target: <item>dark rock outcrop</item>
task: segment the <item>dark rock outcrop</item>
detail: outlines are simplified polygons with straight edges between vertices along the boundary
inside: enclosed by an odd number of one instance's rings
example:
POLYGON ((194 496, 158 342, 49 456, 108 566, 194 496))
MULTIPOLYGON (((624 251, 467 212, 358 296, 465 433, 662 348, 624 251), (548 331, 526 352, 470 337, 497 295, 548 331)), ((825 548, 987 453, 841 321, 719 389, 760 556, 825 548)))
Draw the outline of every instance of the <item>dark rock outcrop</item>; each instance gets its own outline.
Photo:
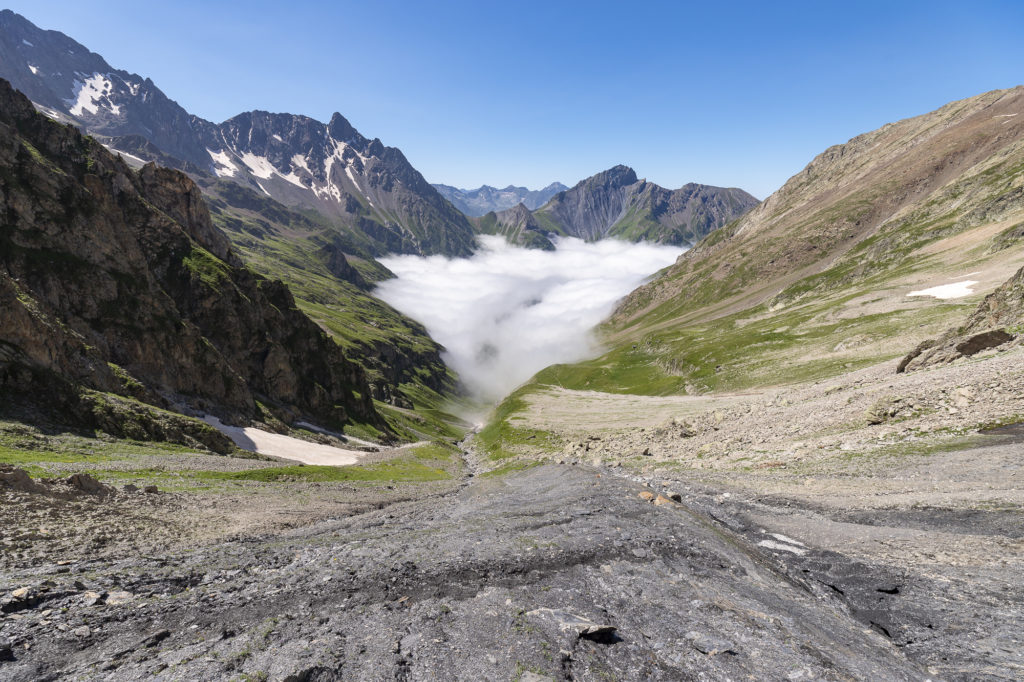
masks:
MULTIPOLYGON (((0 239, 0 377, 5 396, 33 396, 46 383, 49 392, 66 396, 75 387, 133 396, 159 407, 186 403, 242 420, 260 414, 260 403, 278 408, 286 416, 308 413, 335 424, 353 420, 382 424, 372 405, 364 375, 318 327, 298 310, 290 293, 282 283, 261 278, 239 264, 223 234, 214 228, 198 189, 183 173, 149 166, 137 173, 93 140, 36 112, 27 98, 0 81, 0 211, 4 217, 0 239)), ((78 401, 75 409, 93 412, 78 401)))
POLYGON ((984 299, 962 327, 951 329, 938 339, 924 341, 900 361, 896 371, 900 373, 950 362, 1011 343, 1019 338, 1021 328, 1024 323, 1024 267, 1012 277, 984 299))
POLYGON ((502 234, 509 242, 531 248, 537 248, 545 250, 554 250, 554 245, 547 235, 547 230, 536 219, 533 214, 524 204, 520 202, 517 206, 497 213, 491 212, 476 220, 478 229, 485 234, 502 234))

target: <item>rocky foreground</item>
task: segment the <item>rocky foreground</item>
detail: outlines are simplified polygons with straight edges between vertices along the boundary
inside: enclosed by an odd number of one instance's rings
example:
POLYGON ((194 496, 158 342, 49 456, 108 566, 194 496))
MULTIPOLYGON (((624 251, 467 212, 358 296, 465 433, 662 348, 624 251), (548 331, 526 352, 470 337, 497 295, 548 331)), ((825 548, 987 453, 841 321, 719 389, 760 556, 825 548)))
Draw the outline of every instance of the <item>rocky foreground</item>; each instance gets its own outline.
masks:
MULTIPOLYGON (((122 551, 117 537, 95 554, 6 557, 0 575, 0 680, 98 679, 395 680, 629 680, 728 679, 833 680, 1018 679, 1024 672, 1024 595, 1019 562, 1024 520, 1017 509, 929 514, 910 507, 839 513, 790 498, 717 489, 682 477, 651 479, 597 467, 547 464, 503 477, 469 476, 453 487, 425 489, 412 499, 380 498, 373 509, 350 509, 299 528, 188 543, 188 535, 169 537, 166 551, 122 551), (907 532, 937 548, 966 539, 1005 558, 980 567, 935 567, 862 551, 865 544, 895 542, 907 532), (848 535, 851 553, 825 548, 818 537, 848 535)), ((159 505, 164 493, 98 491, 82 481, 51 484, 52 515, 111 503, 159 505)), ((1019 456, 1021 447, 1012 434, 979 445, 968 457, 1019 456)), ((4 506, 33 495, 31 491, 7 489, 4 506)), ((134 532, 129 520, 118 531, 134 532)))

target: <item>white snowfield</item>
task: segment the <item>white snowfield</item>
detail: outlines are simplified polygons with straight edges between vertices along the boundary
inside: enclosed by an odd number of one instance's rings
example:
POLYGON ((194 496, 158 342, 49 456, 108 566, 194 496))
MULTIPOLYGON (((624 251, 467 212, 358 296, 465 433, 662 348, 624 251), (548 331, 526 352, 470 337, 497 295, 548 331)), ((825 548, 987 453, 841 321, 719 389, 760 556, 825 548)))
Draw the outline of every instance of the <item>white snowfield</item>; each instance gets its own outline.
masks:
POLYGON ((75 80, 73 97, 67 100, 70 113, 75 116, 82 116, 85 111, 95 115, 101 107, 108 109, 115 115, 120 115, 120 106, 114 104, 108 99, 113 91, 113 84, 108 75, 95 73, 83 81, 75 80))
POLYGON ((930 296, 935 298, 947 300, 964 297, 974 293, 973 288, 978 282, 974 280, 966 280, 958 282, 942 285, 908 293, 907 296, 930 296))
POLYGON ((237 427, 225 425, 217 418, 207 414, 202 420, 228 436, 242 449, 270 456, 294 460, 305 464, 316 465, 341 466, 356 464, 365 453, 357 450, 349 450, 310 442, 250 427, 237 427))
POLYGON ((239 170, 231 160, 231 157, 224 151, 214 152, 208 148, 207 151, 214 163, 214 172, 219 177, 233 177, 237 174, 239 170))

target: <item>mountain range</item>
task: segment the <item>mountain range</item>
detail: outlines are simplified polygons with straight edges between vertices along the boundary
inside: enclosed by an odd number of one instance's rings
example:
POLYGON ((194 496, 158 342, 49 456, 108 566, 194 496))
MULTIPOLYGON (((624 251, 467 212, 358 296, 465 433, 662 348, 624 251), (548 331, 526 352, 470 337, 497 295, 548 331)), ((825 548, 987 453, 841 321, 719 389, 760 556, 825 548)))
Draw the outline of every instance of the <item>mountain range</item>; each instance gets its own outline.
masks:
POLYGON ((591 241, 612 237, 633 241, 643 240, 676 245, 692 245, 714 230, 739 217, 759 202, 756 198, 738 188, 722 188, 691 183, 676 190, 668 190, 638 177, 633 169, 622 164, 583 180, 573 187, 557 193, 544 205, 532 211, 524 204, 499 212, 490 212, 477 220, 478 229, 484 233, 501 234, 514 243, 543 248, 554 248, 547 235, 571 236, 591 241))
POLYGON ((441 194, 467 216, 478 217, 492 211, 500 211, 512 208, 521 203, 531 210, 540 207, 556 194, 569 188, 559 182, 554 182, 539 190, 530 190, 525 187, 508 186, 502 189, 484 185, 474 190, 468 190, 442 184, 433 185, 441 194))
MULTIPOLYGON (((590 239, 612 236, 677 244, 689 243, 741 214, 755 200, 744 192, 691 185, 671 193, 617 168, 590 178, 571 190, 557 182, 537 191, 511 186, 499 190, 485 185, 473 191, 429 184, 399 150, 363 136, 338 112, 326 124, 305 116, 257 111, 245 112, 218 124, 194 116, 168 97, 148 78, 111 67, 103 58, 60 32, 42 30, 8 9, 0 13, 0 75, 25 94, 47 115, 76 125, 136 165, 152 161, 188 172, 206 188, 206 177, 218 178, 252 189, 296 210, 319 212, 331 222, 347 247, 361 255, 378 256, 388 253, 465 256, 472 252, 476 232, 513 235, 536 226, 522 224, 518 203, 535 210, 567 190, 568 195, 537 215, 541 231, 590 239), (513 211, 505 216, 487 217, 491 211, 513 211), (466 216, 485 217, 475 226, 466 216)), ((547 237, 530 235, 519 243, 543 246, 551 244, 547 237)))
POLYGON ((440 195, 407 160, 399 150, 363 136, 337 112, 327 125, 304 116, 256 111, 243 113, 217 125, 191 114, 161 92, 151 80, 111 67, 104 59, 60 32, 41 30, 16 13, 6 10, 0 13, 0 75, 35 102, 45 114, 74 123, 109 147, 138 162, 157 161, 193 173, 221 177, 263 193, 298 209, 314 209, 338 221, 340 229, 356 233, 372 254, 401 253, 468 255, 473 247, 473 229, 465 217, 440 195))

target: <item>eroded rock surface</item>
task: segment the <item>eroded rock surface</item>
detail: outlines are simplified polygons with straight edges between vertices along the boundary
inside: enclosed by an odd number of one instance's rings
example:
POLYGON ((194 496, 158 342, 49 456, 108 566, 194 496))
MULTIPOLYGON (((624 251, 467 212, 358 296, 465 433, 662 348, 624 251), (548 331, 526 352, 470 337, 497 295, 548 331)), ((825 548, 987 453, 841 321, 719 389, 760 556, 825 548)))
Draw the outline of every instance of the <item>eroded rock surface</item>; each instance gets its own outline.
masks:
MULTIPOLYGON (((1024 623, 1020 582, 1000 584, 990 576, 949 581, 897 566, 875 565, 819 549, 809 540, 765 531, 765 520, 782 513, 782 503, 750 498, 725 501, 713 490, 691 486, 679 504, 656 506, 639 498, 644 484, 589 467, 544 465, 501 479, 472 479, 455 493, 411 501, 277 535, 199 547, 160 558, 137 557, 112 563, 83 561, 64 574, 56 565, 7 572, 0 589, 18 611, 2 623, 8 661, 0 663, 0 679, 225 679, 247 675, 262 679, 370 680, 493 679, 657 679, 1010 679, 1021 670, 1013 638, 1024 623)), ((860 519, 865 529, 882 519, 860 519)))

